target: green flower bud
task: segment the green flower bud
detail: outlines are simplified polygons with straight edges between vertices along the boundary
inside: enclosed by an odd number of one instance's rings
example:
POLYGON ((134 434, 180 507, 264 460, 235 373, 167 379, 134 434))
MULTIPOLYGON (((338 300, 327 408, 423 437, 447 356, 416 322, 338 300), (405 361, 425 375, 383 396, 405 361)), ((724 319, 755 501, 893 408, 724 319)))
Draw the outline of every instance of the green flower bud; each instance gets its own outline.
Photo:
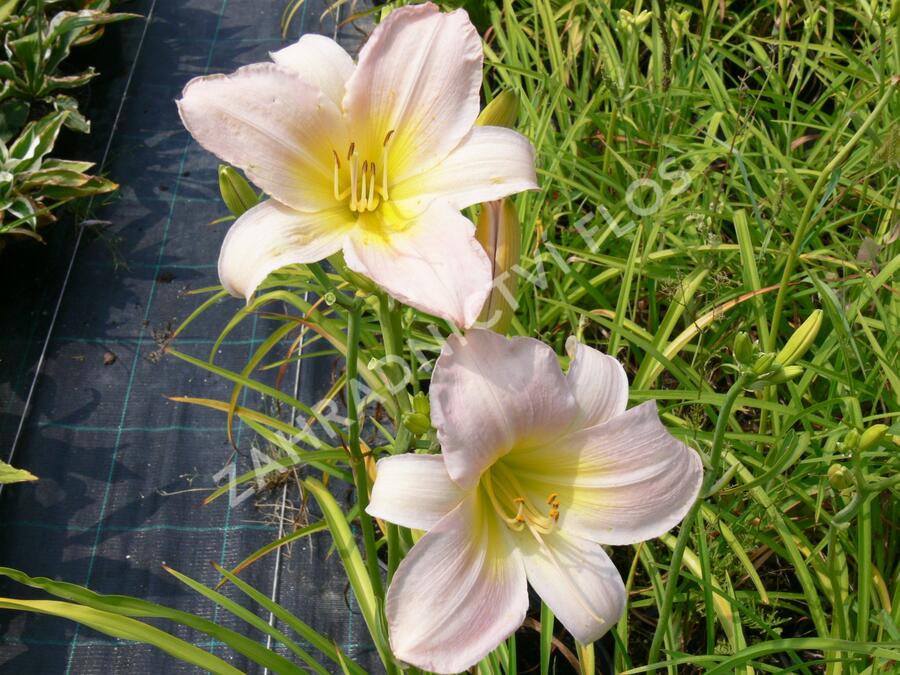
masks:
POLYGON ((775 363, 776 368, 774 373, 767 378, 767 381, 772 384, 781 384, 801 375, 805 370, 799 366, 792 366, 782 367, 779 363, 775 363))
POLYGON ((422 392, 418 392, 413 399, 413 408, 415 412, 430 416, 430 403, 427 395, 422 392))
POLYGON ((512 268, 519 263, 521 251, 521 229, 515 208, 509 200, 503 199, 498 201, 483 203, 476 227, 476 238, 483 247, 492 263, 494 277, 491 292, 483 307, 478 324, 504 335, 508 329, 515 311, 515 300, 518 283, 518 275, 513 272, 512 268))
POLYGON ((886 424, 876 424, 867 428, 859 437, 858 450, 865 451, 877 445, 884 437, 889 428, 886 424))
POLYGON ((819 309, 813 312, 794 333, 788 340, 783 349, 778 353, 777 360, 781 365, 786 366, 793 364, 803 356, 815 340, 822 323, 823 311, 819 309))
POLYGON ((409 411, 402 414, 402 423, 410 432, 416 436, 421 436, 431 429, 431 423, 428 415, 418 412, 409 411))
POLYGON ((485 126, 497 126, 501 127, 514 128, 519 110, 518 96, 511 90, 505 90, 489 102, 479 115, 476 121, 476 125, 485 126))
POLYGON ((858 431, 854 429, 850 429, 847 433, 844 438, 843 443, 844 448, 847 450, 853 451, 857 449, 859 445, 860 436, 858 431))
POLYGON ((753 356, 753 348, 751 340, 746 332, 740 331, 735 336, 733 348, 733 353, 736 360, 741 364, 749 364, 753 356))
POLYGON ((844 490, 852 487, 854 483, 851 471, 842 465, 838 464, 832 464, 829 468, 827 473, 829 484, 836 490, 844 490))
POLYGON ((764 375, 771 370, 775 360, 775 355, 771 353, 765 353, 760 355, 753 367, 753 371, 758 375, 764 375))
POLYGON ((244 177, 233 167, 226 165, 220 165, 218 171, 220 192, 225 205, 234 216, 238 217, 252 207, 259 203, 259 197, 244 177))

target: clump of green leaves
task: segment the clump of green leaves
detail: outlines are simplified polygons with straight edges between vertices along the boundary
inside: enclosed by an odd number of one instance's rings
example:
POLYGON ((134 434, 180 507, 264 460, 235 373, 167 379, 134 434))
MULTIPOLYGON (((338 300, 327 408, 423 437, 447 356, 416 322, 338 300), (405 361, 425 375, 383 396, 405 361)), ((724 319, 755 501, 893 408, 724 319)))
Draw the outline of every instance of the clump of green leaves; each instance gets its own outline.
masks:
POLYGON ((65 160, 47 157, 54 145, 60 130, 70 113, 61 112, 48 114, 39 120, 29 123, 14 142, 8 146, 0 139, 0 234, 21 234, 40 238, 36 231, 39 225, 54 220, 53 209, 76 198, 111 192, 118 187, 115 183, 102 177, 87 174, 94 164, 90 162, 65 160))
POLYGON ((4 60, 0 60, 0 234, 21 234, 39 238, 38 227, 54 220, 53 209, 76 198, 110 192, 118 187, 112 181, 87 174, 93 163, 48 158, 62 126, 85 134, 90 131, 90 123, 79 110, 78 101, 67 92, 84 85, 98 74, 92 67, 80 72, 67 72, 64 63, 74 48, 98 40, 107 24, 130 18, 136 15, 110 12, 111 0, 7 0, 0 3, 0 38, 4 60))

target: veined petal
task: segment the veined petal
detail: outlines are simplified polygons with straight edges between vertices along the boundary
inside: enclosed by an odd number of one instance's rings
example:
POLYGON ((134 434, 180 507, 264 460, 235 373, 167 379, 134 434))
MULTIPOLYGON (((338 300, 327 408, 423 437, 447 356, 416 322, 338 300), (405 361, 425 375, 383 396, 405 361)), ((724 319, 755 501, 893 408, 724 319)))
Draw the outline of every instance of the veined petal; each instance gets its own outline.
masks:
POLYGON ((354 230, 344 249, 346 263, 351 269, 367 276, 401 302, 465 328, 476 321, 491 287, 491 263, 474 235, 474 225, 446 203, 436 201, 430 209, 414 220, 401 226, 381 220, 389 215, 383 209, 360 216, 360 226, 354 230))
POLYGON ((316 262, 340 250, 343 241, 352 224, 352 216, 344 206, 316 213, 306 213, 293 210, 274 200, 267 200, 248 210, 231 226, 223 242, 218 263, 219 277, 224 287, 233 295, 249 300, 255 290, 270 273, 288 264, 316 262))
POLYGON ((612 562, 599 544, 555 531, 538 541, 531 537, 522 537, 522 552, 529 583, 570 633, 582 644, 588 644, 600 638, 615 625, 621 616, 625 605, 626 597, 623 580, 612 562))
POLYGON ((370 515, 405 527, 426 530, 431 528, 461 502, 466 494, 450 478, 445 468, 443 458, 439 455, 404 454, 380 459, 377 464, 377 474, 369 504, 366 510, 370 515))
POLYGON ((509 339, 487 330, 473 328, 463 337, 452 335, 445 344, 437 361, 430 388, 431 415, 450 477, 465 488, 475 485, 484 470, 516 446, 531 447, 549 442, 564 432, 578 410, 552 349, 535 339, 520 337, 509 339))
POLYGON ((272 53, 271 57, 275 63, 296 72, 307 82, 317 87, 340 109, 345 91, 345 85, 355 69, 352 57, 335 41, 322 35, 312 34, 305 34, 294 44, 272 53))
POLYGON ((402 209, 417 212, 422 210, 436 198, 448 199, 456 208, 461 209, 476 203, 491 201, 515 193, 536 188, 534 150, 529 140, 515 131, 501 127, 479 126, 473 128, 463 141, 440 163, 391 187, 391 196, 402 209))
POLYGON ((574 336, 570 336, 566 343, 566 349, 571 359, 567 379, 582 411, 575 424, 578 428, 582 428, 599 424, 623 413, 626 409, 628 398, 628 379, 623 367, 618 360, 599 351, 578 342, 574 336))
POLYGON ((339 109, 314 86, 308 83, 297 73, 270 62, 243 67, 229 75, 215 75, 193 79, 185 87, 178 106, 183 123, 199 144, 225 161, 244 170, 248 177, 268 194, 284 204, 301 211, 318 211, 335 205, 333 190, 333 149, 347 147, 345 126, 339 109))
POLYGON ((555 492, 560 499, 558 527, 565 532, 605 544, 622 545, 635 543, 660 536, 681 521, 697 497, 703 474, 701 458, 697 452, 671 435, 659 420, 655 401, 647 401, 602 424, 574 432, 540 448, 511 454, 503 460, 535 500, 555 492))
POLYGON ((481 85, 483 52, 480 38, 464 10, 441 13, 434 4, 427 3, 394 10, 374 31, 360 52, 357 68, 349 79, 343 106, 354 132, 362 157, 380 157, 385 138, 393 130, 390 142, 390 160, 392 181, 399 181, 441 161, 456 147, 473 126, 479 111, 479 93, 481 85))
POLYGON ((440 521, 414 546, 398 568, 387 594, 386 611, 392 649, 397 659, 425 670, 438 673, 457 673, 465 670, 485 656, 522 624, 528 607, 527 583, 521 555, 509 540, 509 533, 475 490, 470 496, 440 521))

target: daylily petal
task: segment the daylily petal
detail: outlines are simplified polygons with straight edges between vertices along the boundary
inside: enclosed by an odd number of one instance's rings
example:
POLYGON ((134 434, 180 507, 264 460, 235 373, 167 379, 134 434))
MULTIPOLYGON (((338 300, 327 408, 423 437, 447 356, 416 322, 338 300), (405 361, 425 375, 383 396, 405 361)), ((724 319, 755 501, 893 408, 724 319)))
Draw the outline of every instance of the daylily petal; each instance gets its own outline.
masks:
POLYGON ((476 203, 496 200, 508 195, 537 187, 533 146, 525 137, 513 130, 499 127, 482 126, 473 128, 470 133, 442 162, 422 173, 411 177, 391 187, 391 196, 402 209, 414 212, 421 211, 436 198, 443 197, 450 201, 456 208, 461 209, 476 203))
POLYGON ((466 494, 449 478, 441 455, 427 455, 405 454, 380 459, 377 464, 377 474, 369 504, 366 510, 370 515, 405 527, 428 530, 458 505, 466 494))
POLYGON ((347 209, 342 207, 314 213, 305 213, 293 210, 274 200, 267 200, 248 210, 231 226, 223 242, 218 263, 219 277, 224 287, 232 294, 249 300, 255 290, 270 273, 286 265, 318 261, 340 250, 345 235, 352 226, 352 218, 347 209))
POLYGON ((430 209, 415 220, 403 225, 402 231, 392 231, 393 226, 382 221, 386 214, 378 212, 361 215, 360 224, 350 236, 344 250, 347 265, 353 270, 367 276, 402 302, 423 311, 448 320, 459 326, 468 326, 476 321, 491 287, 491 264, 483 249, 474 236, 474 224, 444 202, 435 202, 430 209))
POLYGON ((347 144, 344 124, 339 109, 313 85, 307 83, 295 72, 271 63, 262 63, 244 67, 229 75, 216 75, 192 79, 185 87, 178 106, 183 123, 200 145, 227 162, 244 170, 248 177, 268 194, 284 204, 303 211, 317 211, 334 205, 333 184, 333 148, 345 148, 347 144))
POLYGON ((520 552, 511 545, 508 531, 485 506, 476 491, 433 527, 410 551, 398 568, 387 594, 386 611, 392 648, 396 658, 425 670, 440 673, 457 673, 465 670, 485 656, 522 624, 528 607, 527 582, 520 552))
POLYGON ((628 398, 628 379, 623 367, 618 360, 599 351, 578 342, 574 336, 570 336, 566 343, 566 349, 571 359, 567 378, 582 412, 575 424, 581 428, 596 425, 623 413, 626 409, 628 398))
POLYGON ((615 625, 621 616, 626 598, 624 583, 615 566, 599 544, 580 538, 566 535, 558 531, 542 537, 542 543, 531 537, 523 537, 522 551, 529 583, 570 633, 582 644, 588 644, 600 638, 615 625))
POLYGON ((275 63, 295 71, 307 82, 318 87, 340 109, 345 91, 345 84, 352 74, 355 68, 352 57, 335 41, 325 36, 314 34, 306 34, 301 37, 298 42, 272 53, 271 57, 275 63))
POLYGON ((577 406, 558 364, 557 356, 550 347, 534 339, 521 337, 509 339, 487 330, 472 329, 463 337, 451 335, 437 361, 430 388, 431 414, 449 475, 464 488, 475 484, 484 470, 515 446, 530 447, 548 442, 562 434, 577 413, 577 406))
POLYGON ((355 138, 362 157, 380 157, 385 138, 393 130, 390 142, 391 179, 399 181, 444 159, 471 129, 478 115, 483 55, 480 37, 463 10, 442 14, 434 4, 427 3, 394 10, 374 31, 360 52, 357 68, 349 79, 343 107, 353 129, 367 130, 366 135, 355 138))
POLYGON ((503 461, 529 491, 532 499, 540 499, 551 493, 559 494, 560 530, 606 544, 622 545, 635 543, 660 536, 681 521, 696 498, 702 481, 703 471, 701 459, 697 452, 671 435, 659 420, 655 401, 647 401, 604 423, 572 433, 538 449, 512 453, 503 461))

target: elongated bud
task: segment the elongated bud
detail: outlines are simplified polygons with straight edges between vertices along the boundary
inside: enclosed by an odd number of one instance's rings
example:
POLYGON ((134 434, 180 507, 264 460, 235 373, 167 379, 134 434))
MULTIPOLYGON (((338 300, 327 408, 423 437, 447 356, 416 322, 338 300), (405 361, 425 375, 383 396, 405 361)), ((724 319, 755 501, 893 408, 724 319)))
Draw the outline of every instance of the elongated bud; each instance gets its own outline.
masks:
POLYGON ((847 489, 853 486, 853 481, 852 474, 845 466, 838 464, 832 464, 829 468, 827 474, 830 485, 836 490, 842 490, 847 489))
POLYGON ((733 348, 733 353, 736 360, 741 364, 749 364, 752 358, 753 354, 752 344, 750 339, 746 332, 740 331, 735 336, 733 348))
POLYGON ((232 167, 227 165, 220 165, 218 171, 219 186, 221 195, 226 206, 233 215, 238 217, 254 206, 259 203, 259 197, 252 187, 240 173, 232 167))
POLYGON ((515 127, 519 109, 519 104, 517 95, 511 90, 505 90, 493 99, 487 105, 481 112, 476 121, 476 125, 483 126, 497 126, 511 128, 515 127))
POLYGON ((889 428, 886 424, 876 424, 869 427, 860 435, 858 446, 859 451, 865 451, 877 445, 884 437, 889 428))
POLYGON ((845 450, 855 451, 859 448, 860 434, 855 428, 848 431, 843 440, 843 446, 845 450))
POLYGON ((519 263, 521 247, 521 231, 516 211, 512 203, 506 198, 498 201, 483 203, 476 229, 476 238, 483 247, 492 263, 493 277, 493 287, 479 318, 479 324, 501 334, 506 334, 516 309, 516 294, 518 283, 518 277, 511 269, 519 263))
POLYGON ((775 359, 783 366, 791 365, 804 356, 806 352, 815 340, 822 323, 823 311, 819 309, 813 312, 793 334, 775 359))
POLYGON ((801 375, 805 370, 800 366, 790 366, 784 367, 777 363, 775 364, 775 372, 767 378, 767 382, 773 384, 782 384, 801 375))

